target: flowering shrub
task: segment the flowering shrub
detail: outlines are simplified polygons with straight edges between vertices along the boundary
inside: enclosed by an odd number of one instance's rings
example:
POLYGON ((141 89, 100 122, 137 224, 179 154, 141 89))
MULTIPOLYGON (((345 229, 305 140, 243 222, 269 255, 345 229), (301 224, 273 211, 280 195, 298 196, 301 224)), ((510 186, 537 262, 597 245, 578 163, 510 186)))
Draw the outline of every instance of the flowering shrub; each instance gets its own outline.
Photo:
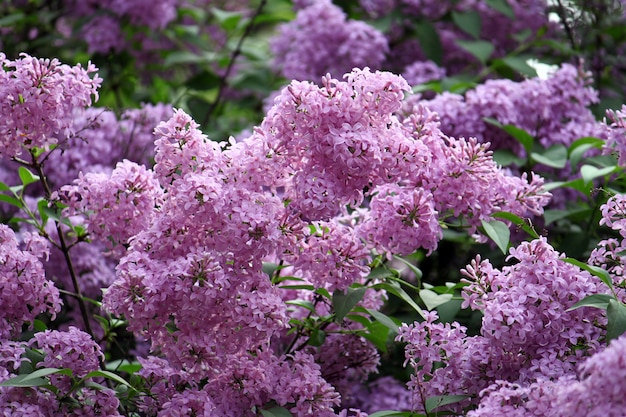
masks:
MULTIPOLYGON (((515 415, 556 416, 622 415, 621 379, 626 323, 624 257, 623 110, 608 113, 609 120, 597 121, 591 108, 600 98, 584 68, 563 63, 549 78, 518 79, 530 67, 516 55, 559 37, 557 25, 548 23, 543 2, 361 2, 339 6, 326 1, 291 4, 258 2, 253 10, 205 8, 204 2, 165 2, 154 8, 142 1, 75 4, 73 12, 55 21, 56 31, 72 21, 89 46, 83 52, 105 67, 60 64, 60 60, 0 54, 0 219, 0 409, 5 415, 218 416, 354 416, 515 415), (122 83, 125 53, 152 55, 161 48, 158 71, 133 74, 150 85, 131 94, 122 83), (221 43, 229 54, 203 55, 201 43, 207 32, 193 25, 211 21, 214 39, 236 32, 241 38, 221 43), (248 122, 244 109, 257 113, 263 94, 267 110, 254 126, 222 141, 221 128, 248 122), (243 43, 269 39, 268 28, 276 28, 271 59, 243 43), (500 38, 481 22, 489 20, 527 34, 500 38), (155 40, 171 37, 151 50, 148 33, 128 41, 146 26, 155 40), (439 44, 454 43, 445 57, 433 55, 439 44), (177 38, 194 52, 167 50, 177 38), (471 80, 461 78, 468 67, 482 72, 471 80), (171 101, 177 104, 138 104, 145 99, 171 101), (568 202, 571 188, 586 197, 568 202), (399 55, 418 40, 421 49, 399 55), (576 256, 568 257, 568 245, 579 247, 576 256), (273 70, 294 81, 283 83, 273 70), (107 108, 92 107, 101 98, 107 108)), ((55 8, 34 2, 28 7, 55 8)))

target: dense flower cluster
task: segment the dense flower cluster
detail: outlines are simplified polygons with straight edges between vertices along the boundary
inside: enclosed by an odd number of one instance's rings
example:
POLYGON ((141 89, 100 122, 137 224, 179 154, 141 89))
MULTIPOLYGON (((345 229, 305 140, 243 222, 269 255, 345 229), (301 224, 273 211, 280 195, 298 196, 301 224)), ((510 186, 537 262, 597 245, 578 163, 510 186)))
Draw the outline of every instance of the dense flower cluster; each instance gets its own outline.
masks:
POLYGON ((125 160, 117 164, 111 175, 96 173, 81 174, 73 186, 65 186, 59 192, 67 206, 66 215, 71 216, 77 213, 84 213, 87 218, 87 229, 92 237, 101 239, 110 249, 119 256, 123 253, 125 246, 130 238, 140 231, 148 227, 152 219, 151 214, 160 203, 162 196, 162 190, 152 171, 149 171, 142 165, 125 160))
POLYGON ((13 231, 6 225, 0 223, 0 340, 9 339, 19 336, 23 325, 32 326, 35 318, 42 313, 49 313, 54 316, 61 308, 61 303, 58 290, 51 281, 47 280, 40 257, 45 257, 48 249, 39 245, 31 245, 25 250, 20 249, 19 244, 13 231))
MULTIPOLYGON (((79 378, 84 377, 91 372, 99 369, 99 363, 104 360, 104 356, 100 348, 91 337, 91 336, 75 327, 71 326, 66 332, 48 330, 34 334, 33 343, 44 352, 45 356, 43 360, 40 364, 41 367, 58 368, 69 368, 72 372, 72 376, 79 378)), ((65 376, 58 377, 64 381, 69 382, 69 378, 65 376)), ((56 385, 60 387, 60 381, 56 385)), ((71 387, 67 385, 68 390, 71 387)))
POLYGON ((362 21, 346 19, 345 14, 328 0, 320 1, 296 1, 297 18, 283 26, 273 40, 273 51, 279 68, 285 77, 301 80, 315 80, 329 72, 333 75, 366 65, 378 69, 389 69, 404 74, 413 85, 441 77, 444 73, 455 74, 468 67, 480 63, 473 55, 459 45, 458 41, 471 41, 476 40, 449 17, 453 14, 465 16, 477 23, 474 35, 480 39, 489 42, 494 48, 493 57, 503 56, 523 42, 538 36, 539 31, 553 32, 554 26, 548 19, 546 0, 508 0, 498 7, 485 0, 442 1, 438 0, 359 0, 362 10, 371 17, 379 19, 389 19, 391 23, 383 34, 362 21), (415 38, 415 31, 427 31, 430 37, 436 37, 441 46, 440 68, 432 63, 428 48, 423 45, 424 41, 415 38), (525 37, 515 37, 523 32, 525 37))
MULTIPOLYGON (((292 273, 317 287, 330 291, 346 289, 351 283, 363 281, 368 272, 369 252, 360 238, 374 239, 373 246, 384 251, 400 250, 408 253, 422 246, 432 251, 442 236, 435 204, 458 215, 471 209, 477 218, 485 218, 505 204, 518 204, 517 198, 540 211, 548 196, 538 187, 526 197, 515 194, 529 185, 522 178, 495 202, 465 210, 459 205, 475 206, 472 193, 455 201, 456 212, 446 200, 437 200, 426 179, 434 169, 451 178, 461 178, 452 187, 505 177, 485 150, 474 141, 458 141, 444 137, 433 118, 420 125, 401 122, 392 114, 400 109, 407 86, 402 77, 366 70, 353 70, 343 82, 326 77, 321 88, 305 82, 294 82, 280 93, 262 125, 246 140, 219 145, 202 135, 192 118, 178 109, 169 121, 157 125, 154 175, 163 189, 162 202, 144 214, 151 220, 132 233, 128 250, 117 268, 118 278, 103 297, 106 310, 127 317, 130 329, 150 340, 153 353, 163 355, 170 373, 193 385, 206 376, 206 369, 214 369, 214 375, 197 395, 211 400, 203 403, 240 415, 271 400, 290 407, 298 415, 325 415, 340 398, 336 390, 349 392, 347 383, 362 380, 378 366, 378 356, 367 341, 354 335, 327 337, 351 348, 353 354, 371 358, 361 363, 351 363, 348 356, 329 357, 302 350, 303 355, 286 357, 270 352, 271 340, 283 340, 290 314, 284 303, 291 298, 270 283, 259 260, 268 259, 291 265, 292 273), (307 372, 306 385, 281 382, 272 391, 254 375, 257 370, 268 376, 307 372), (333 217, 347 213, 342 207, 348 205, 365 214, 369 210, 362 205, 369 187, 374 221, 363 213, 341 224, 333 217), (397 222, 385 237, 366 225, 397 216, 397 222), (458 164, 445 165, 446 152, 458 155, 458 164), (392 195, 415 196, 408 205, 392 195), (405 230, 406 236, 396 243, 393 231, 405 230), (338 379, 337 366, 349 366, 338 379), (464 166, 474 160, 480 160, 475 167, 464 166), (233 401, 224 402, 224 389, 233 401), (233 387, 232 381, 251 381, 233 387), (433 160, 442 166, 433 169, 433 160), (458 169, 472 173, 466 177, 458 169)), ((90 187, 80 189, 85 209, 106 215, 107 211, 90 200, 90 187)), ((200 403, 194 398, 178 397, 166 407, 200 403)), ((145 407, 165 407, 164 397, 145 407)), ((172 384, 160 386, 173 398, 172 384)))
POLYGON ((463 95, 449 93, 444 93, 421 104, 440 114, 442 130, 450 136, 459 137, 471 135, 483 142, 490 142, 493 149, 503 149, 512 150, 520 155, 524 154, 523 146, 502 130, 486 122, 485 118, 495 119, 502 124, 512 124, 527 131, 540 144, 545 148, 558 144, 569 146, 578 138, 589 136, 603 137, 602 126, 598 123, 588 107, 598 101, 597 92, 589 86, 589 77, 572 65, 565 64, 546 79, 534 78, 518 82, 507 80, 490 80, 463 95))
POLYGON ((540 379, 530 384, 518 384, 501 381, 491 386, 481 393, 482 399, 478 408, 467 413, 467 417, 536 416, 576 417, 622 416, 626 405, 622 394, 624 389, 624 367, 623 360, 626 349, 626 337, 622 336, 614 341, 604 350, 595 354, 580 364, 575 375, 568 375, 555 380, 540 379))
POLYGON ((156 3, 143 0, 134 0, 128 1, 110 0, 94 2, 75 0, 64 0, 64 7, 69 11, 65 15, 65 20, 70 16, 74 19, 85 19, 86 23, 81 29, 81 35, 88 45, 89 53, 99 52, 106 53, 113 51, 118 52, 125 48, 132 39, 125 39, 121 23, 125 20, 136 26, 144 26, 153 30, 162 29, 176 17, 179 0, 170 0, 160 1, 156 3))
POLYGON ((470 400, 478 404, 478 394, 492 384, 502 381, 525 385, 544 379, 553 380, 574 375, 578 363, 602 349, 600 343, 603 332, 600 325, 604 320, 598 309, 567 311, 574 304, 589 295, 603 292, 602 284, 588 273, 562 261, 562 257, 543 238, 512 248, 510 258, 518 262, 497 271, 488 261, 476 260, 463 271, 469 279, 469 286, 463 290, 464 305, 482 311, 483 317, 480 336, 467 337, 465 328, 455 323, 451 325, 436 323, 437 314, 429 313, 425 322, 402 326, 397 340, 406 342, 406 361, 415 371, 408 386, 413 392, 413 408, 424 411, 426 399, 437 395, 468 395, 470 399, 455 405, 460 408, 470 400))
POLYGON ((42 148, 59 143, 70 137, 75 131, 73 115, 75 111, 79 111, 92 104, 92 99, 98 99, 97 90, 102 80, 97 75, 91 76, 98 70, 90 62, 85 69, 80 64, 73 67, 61 63, 56 59, 40 59, 24 54, 14 61, 8 60, 4 54, 0 52, 0 114, 12 116, 0 119, 0 156, 9 158, 19 156, 24 149, 42 148))
POLYGON ((346 14, 329 0, 318 0, 299 10, 294 20, 281 26, 278 33, 272 42, 272 50, 275 56, 275 65, 287 79, 306 80, 316 80, 328 73, 337 77, 355 67, 370 67, 379 68, 385 58, 388 47, 385 37, 376 29, 361 21, 347 19, 346 14))

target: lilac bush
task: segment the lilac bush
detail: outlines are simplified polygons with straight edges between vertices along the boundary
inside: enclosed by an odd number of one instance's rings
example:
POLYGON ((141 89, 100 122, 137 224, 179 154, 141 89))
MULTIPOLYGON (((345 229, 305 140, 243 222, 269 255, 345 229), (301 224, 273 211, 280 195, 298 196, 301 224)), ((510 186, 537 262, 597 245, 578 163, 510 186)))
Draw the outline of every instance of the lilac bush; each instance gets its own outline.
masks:
MULTIPOLYGON (((0 108, 4 117, 0 153, 0 200, 4 224, 0 228, 0 410, 7 415, 91 415, 324 416, 459 415, 619 415, 624 406, 619 382, 606 389, 606 381, 620 381, 624 341, 624 203, 619 178, 608 185, 622 160, 623 113, 609 113, 609 122, 598 123, 589 109, 598 99, 586 72, 566 63, 547 79, 490 80, 461 94, 413 95, 411 85, 445 78, 470 64, 482 68, 489 79, 500 57, 549 28, 543 2, 360 2, 380 30, 356 19, 359 15, 325 1, 297 1, 295 19, 282 25, 273 41, 276 68, 292 81, 269 100, 265 117, 256 127, 226 141, 213 141, 202 128, 219 113, 229 81, 244 83, 250 60, 233 70, 236 57, 256 54, 242 43, 255 27, 275 23, 262 13, 264 1, 255 12, 210 11, 224 29, 244 32, 228 57, 193 57, 192 79, 175 87, 215 99, 197 122, 184 99, 180 108, 146 104, 134 110, 92 108, 102 82, 93 64, 70 66, 24 54, 14 61, 0 54, 0 108), (583 251, 585 262, 570 258, 533 228, 532 219, 541 217, 552 197, 532 163, 552 146, 563 148, 572 176, 547 163, 555 177, 580 182, 579 190, 605 179, 606 190, 589 194, 591 231, 604 239, 583 251), (461 272, 463 279, 420 272, 432 259, 456 264, 446 250, 453 241, 475 257, 461 272), (428 60, 428 44, 409 33, 412 22, 423 25, 429 20, 441 43, 453 45, 442 59, 428 60), (518 171, 501 168, 492 151, 509 150, 528 163, 518 171), (466 46, 487 38, 494 49, 483 59, 466 46), (511 141, 509 124, 524 132, 537 144, 511 141), (511 246, 510 234, 523 231, 534 239, 511 246), (219 62, 221 76, 213 79, 208 68, 219 62), (520 36, 494 36, 504 26, 520 36), (387 65, 406 76, 378 70, 387 65), (509 256, 494 256, 496 247, 509 256)), ((201 2, 164 2, 155 8, 143 1, 75 4, 74 17, 96 56, 121 57, 137 27, 152 28, 156 39, 178 19, 202 21, 201 2)), ((162 50, 167 62, 191 58, 162 50)), ((128 96, 113 92, 120 108, 128 96)), ((148 31, 132 41, 148 41, 148 31)))

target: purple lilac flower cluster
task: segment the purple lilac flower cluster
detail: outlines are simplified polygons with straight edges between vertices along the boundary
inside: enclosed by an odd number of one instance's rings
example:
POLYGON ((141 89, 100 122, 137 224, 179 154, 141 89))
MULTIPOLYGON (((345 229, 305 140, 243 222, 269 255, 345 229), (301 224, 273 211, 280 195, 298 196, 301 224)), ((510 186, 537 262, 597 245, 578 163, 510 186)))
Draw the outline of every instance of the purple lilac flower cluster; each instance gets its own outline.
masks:
MULTIPOLYGON (((214 374, 198 395, 212 399, 204 403, 238 415, 272 400, 299 415, 327 415, 339 401, 338 389, 346 391, 340 378, 334 387, 328 382, 346 358, 317 357, 317 352, 301 351, 302 355, 286 356, 272 350, 271 340, 284 340, 289 314, 283 296, 260 269, 262 258, 287 263, 300 278, 328 291, 341 290, 355 282, 362 282, 369 271, 369 247, 359 238, 374 236, 373 219, 356 219, 356 227, 337 222, 335 216, 346 214, 345 205, 361 210, 365 198, 382 199, 377 218, 393 218, 397 237, 407 233, 400 246, 407 253, 421 247, 433 250, 441 236, 435 204, 441 205, 441 212, 471 213, 477 218, 487 218, 494 211, 523 201, 540 211, 549 196, 539 187, 540 181, 508 183, 506 193, 489 194, 497 200, 480 206, 471 192, 455 201, 455 209, 435 196, 433 183, 426 180, 434 168, 450 180, 449 187, 506 178, 484 147, 473 140, 453 140, 440 133, 434 115, 422 121, 417 116, 402 124, 393 114, 401 108, 407 84, 400 76, 356 69, 341 82, 326 76, 322 87, 295 81, 281 92, 263 122, 249 138, 229 145, 212 142, 197 129, 197 124, 180 109, 154 130, 157 136, 154 175, 163 190, 161 202, 143 213, 150 219, 128 242, 129 246, 117 269, 118 278, 105 294, 103 305, 108 311, 126 316, 131 330, 150 340, 153 355, 163 355, 171 376, 194 386, 213 368, 214 374), (447 154, 458 156, 452 167, 444 164, 447 154), (515 193, 537 185, 536 189, 521 198, 515 193), (294 376, 304 373, 306 384, 294 383, 294 376), (289 376, 281 383, 261 382, 283 377, 289 376), (263 379, 256 378, 256 370, 267 376, 263 379), (393 196, 407 196, 407 203, 393 196), (473 207, 464 210, 459 204, 473 207)), ((347 379, 358 381, 377 369, 378 357, 364 339, 348 335, 335 338, 343 346, 353 345, 354 353, 371 355, 371 360, 352 365, 347 379)), ((114 177, 80 189, 86 211, 95 210, 103 217, 96 223, 109 224, 113 211, 95 209, 87 193, 96 193, 114 177)), ((398 250, 391 230, 373 246, 385 251, 398 250)), ((164 407, 175 387, 168 382, 159 386, 170 394, 145 407, 164 407)))
POLYGON ((504 8, 511 11, 505 14, 484 0, 447 1, 431 0, 360 0, 361 8, 370 16, 378 19, 389 18, 393 24, 384 34, 362 21, 348 20, 339 7, 333 5, 330 0, 318 1, 297 1, 297 17, 293 21, 283 25, 273 40, 273 50, 276 66, 286 78, 314 81, 328 72, 334 75, 348 71, 354 67, 369 66, 376 69, 390 69, 401 72, 413 85, 439 78, 445 73, 455 74, 471 65, 478 65, 477 59, 459 45, 458 40, 475 40, 449 19, 450 13, 472 13, 481 21, 479 38, 489 42, 494 46, 494 56, 502 56, 520 45, 521 40, 514 35, 528 31, 530 38, 543 29, 553 30, 555 26, 548 21, 548 6, 545 0, 508 0, 504 8), (423 20, 434 23, 436 33, 440 40, 443 53, 441 68, 427 58, 422 44, 414 35, 415 25, 423 20))
POLYGON ((160 203, 162 196, 162 190, 152 171, 147 170, 144 166, 125 160, 117 164, 110 176, 100 173, 89 173, 85 175, 80 174, 74 185, 62 187, 59 193, 63 196, 63 200, 67 205, 64 215, 71 216, 83 212, 87 218, 87 228, 91 237, 100 239, 118 258, 123 254, 129 239, 143 229, 148 227, 152 219, 150 215, 160 203))
POLYGON ((106 53, 113 51, 119 52, 127 47, 127 42, 138 41, 138 39, 126 40, 121 23, 127 21, 136 26, 144 26, 154 31, 162 29, 176 17, 179 0, 168 0, 156 2, 141 0, 134 0, 130 1, 120 0, 91 1, 73 0, 64 0, 64 6, 67 11, 65 19, 70 16, 74 19, 81 19, 87 21, 81 29, 81 36, 87 42, 89 53, 99 52, 106 53))
MULTIPOLYGON (((119 417, 118 407, 120 403, 113 390, 100 385, 85 386, 76 382, 100 368, 99 362, 105 358, 100 348, 89 335, 74 327, 65 332, 48 330, 37 334, 26 344, 43 352, 44 358, 36 365, 42 368, 69 369, 73 375, 61 374, 53 374, 48 377, 57 390, 37 390, 27 387, 0 387, 0 412, 7 416, 21 415, 51 417, 71 415, 93 417, 104 415, 119 417)), ((31 362, 23 357, 19 358, 25 351, 25 346, 17 343, 0 341, 0 350, 3 354, 0 364, 0 380, 5 380, 10 378, 21 362, 31 362), (7 353, 9 358, 11 354, 15 355, 15 365, 12 369, 6 364, 7 353)))
POLYGON ((623 416, 626 405, 623 394, 625 388, 624 359, 626 352, 626 335, 613 340, 607 348, 593 355, 579 364, 576 373, 553 380, 549 379, 541 379, 529 384, 522 384, 499 381, 481 393, 481 401, 477 409, 467 413, 467 417, 534 416, 577 417, 623 416))
POLYGON ((602 351, 603 325, 607 321, 597 309, 567 310, 586 296, 604 292, 603 284, 589 273, 563 261, 563 256, 555 251, 543 237, 511 249, 509 259, 517 262, 498 271, 487 261, 476 259, 462 271, 467 277, 469 285, 463 290, 464 305, 483 313, 480 336, 466 336, 466 329, 457 323, 449 324, 436 323, 437 313, 429 313, 425 322, 401 326, 398 341, 406 342, 406 361, 415 371, 408 386, 413 393, 413 408, 419 411, 425 409, 426 399, 440 395, 469 395, 467 399, 455 405, 454 409, 459 410, 470 403, 480 404, 479 409, 498 403, 499 399, 518 396, 512 403, 500 401, 503 413, 507 409, 504 404, 513 404, 512 410, 523 403, 519 396, 532 392, 537 397, 543 381, 575 378, 578 364, 602 351))
POLYGON ((476 137, 482 142, 490 142, 492 149, 503 149, 512 150, 523 156, 524 148, 504 131, 484 121, 485 117, 494 119, 503 124, 512 124, 528 132, 540 144, 545 148, 558 144, 569 146, 578 138, 589 136, 604 137, 602 125, 596 121, 594 116, 588 107, 598 101, 597 92, 590 86, 588 75, 571 65, 564 64, 546 79, 534 78, 518 82, 507 80, 490 80, 469 91, 464 95, 445 93, 419 103, 440 114, 442 130, 450 136, 459 137, 471 135, 476 137))
POLYGON ((275 57, 274 64, 286 79, 305 80, 316 80, 328 73, 338 76, 356 67, 361 68, 367 66, 379 68, 385 58, 388 48, 387 41, 381 32, 361 21, 348 19, 344 12, 329 0, 317 0, 299 10, 294 20, 279 27, 279 32, 272 41, 271 47, 275 57))
POLYGON ((51 281, 46 279, 43 266, 40 258, 45 258, 48 248, 44 246, 36 244, 29 245, 25 250, 21 249, 14 232, 6 225, 0 223, 0 340, 11 339, 16 337, 21 333, 23 324, 32 326, 36 317, 42 313, 49 313, 53 315, 60 311, 61 303, 58 290, 51 281))
POLYGON ((619 236, 601 240, 589 256, 588 263, 604 269, 609 273, 615 286, 615 290, 617 295, 622 301, 626 300, 626 293, 625 289, 626 279, 624 268, 626 261, 626 256, 623 254, 626 249, 626 196, 622 194, 617 194, 610 197, 607 202, 600 207, 602 217, 599 223, 608 227, 617 232, 619 236))
POLYGON ((80 64, 73 67, 63 64, 55 59, 38 59, 22 53, 19 59, 12 61, 0 52, 0 65, 3 69, 0 73, 0 113, 12 117, 3 117, 0 121, 0 156, 7 158, 19 157, 24 149, 43 148, 60 143, 70 137, 76 131, 73 114, 92 104, 92 99, 98 100, 97 90, 102 80, 97 76, 95 67, 90 63, 84 69, 80 64))

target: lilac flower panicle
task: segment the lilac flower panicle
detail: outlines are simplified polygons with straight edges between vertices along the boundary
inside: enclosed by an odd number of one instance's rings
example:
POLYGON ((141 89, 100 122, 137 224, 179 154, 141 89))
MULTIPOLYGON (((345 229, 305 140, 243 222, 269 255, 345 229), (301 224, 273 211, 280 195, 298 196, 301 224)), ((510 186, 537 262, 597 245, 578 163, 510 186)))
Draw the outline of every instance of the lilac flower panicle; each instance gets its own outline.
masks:
POLYGON ((21 155, 24 149, 42 148, 59 143, 71 136, 74 131, 73 118, 74 111, 90 106, 98 97, 98 89, 102 80, 96 75, 90 76, 98 70, 90 62, 85 69, 80 64, 73 67, 63 64, 55 59, 38 59, 23 53, 16 61, 8 60, 4 54, 0 52, 0 112, 11 117, 4 117, 0 122, 0 155, 10 158, 21 155))
POLYGON ((70 326, 67 332, 52 330, 47 330, 43 332, 36 333, 32 342, 46 354, 41 365, 42 367, 59 368, 71 368, 74 377, 81 378, 91 372, 98 370, 100 361, 104 360, 104 355, 100 348, 88 334, 75 327, 70 326))
POLYGON ((356 67, 361 68, 367 66, 379 68, 389 47, 382 33, 361 21, 348 20, 341 9, 328 0, 319 0, 298 11, 296 19, 279 27, 279 34, 271 41, 271 49, 275 56, 274 65, 279 68, 285 78, 297 80, 316 80, 328 73, 338 76, 356 67))
POLYGON ((482 311, 484 315, 480 334, 489 340, 491 345, 508 352, 523 352, 523 362, 517 372, 524 372, 518 377, 525 380, 539 375, 556 378, 572 372, 581 355, 590 355, 600 348, 599 341, 602 332, 593 322, 602 322, 602 318, 596 310, 579 309, 568 311, 571 306, 589 295, 604 292, 600 280, 594 280, 589 273, 561 260, 563 256, 556 251, 542 238, 511 249, 509 259, 517 259, 516 265, 503 267, 501 271, 494 269, 489 262, 478 259, 461 272, 469 278, 470 285, 463 290, 464 305, 482 311))
POLYGON ((91 235, 100 239, 108 245, 110 249, 119 254, 123 253, 124 247, 131 237, 148 226, 153 218, 154 211, 161 203, 163 192, 152 171, 147 170, 144 166, 125 160, 117 164, 110 176, 97 173, 89 173, 75 180, 75 185, 63 187, 59 192, 67 206, 66 215, 73 215, 77 213, 86 213, 88 230, 91 235))
POLYGON ((40 240, 30 238, 28 241, 27 250, 20 250, 15 234, 8 226, 0 224, 0 339, 7 339, 16 337, 21 331, 24 324, 33 324, 34 320, 39 314, 48 313, 54 317, 61 308, 61 302, 58 289, 54 286, 53 282, 47 280, 42 263, 38 258, 44 258, 48 249, 46 245, 34 244, 40 240))
POLYGON ((442 230, 438 220, 438 213, 434 206, 433 196, 426 189, 414 189, 399 187, 395 185, 386 185, 375 188, 370 204, 370 209, 356 229, 357 234, 376 247, 380 252, 407 255, 412 253, 421 247, 431 252, 437 248, 438 241, 442 239, 442 230))

